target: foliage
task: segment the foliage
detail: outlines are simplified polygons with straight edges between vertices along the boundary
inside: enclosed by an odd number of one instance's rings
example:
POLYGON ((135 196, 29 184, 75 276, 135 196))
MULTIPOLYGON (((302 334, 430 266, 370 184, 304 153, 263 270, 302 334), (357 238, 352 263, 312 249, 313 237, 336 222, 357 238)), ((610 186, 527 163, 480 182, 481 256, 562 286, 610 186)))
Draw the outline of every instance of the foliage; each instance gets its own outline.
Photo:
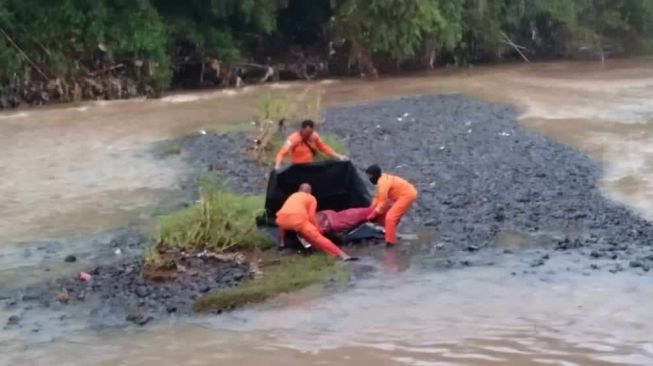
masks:
MULTIPOLYGON (((278 122, 283 119, 286 129, 298 129, 300 122, 306 119, 311 119, 318 124, 322 122, 322 109, 323 89, 309 87, 296 94, 286 93, 266 93, 261 95, 257 102, 257 120, 260 127, 255 133, 254 139, 261 142, 257 149, 257 159, 264 164, 272 163, 277 153, 287 138, 287 132, 278 128, 278 122)), ((341 154, 346 154, 346 147, 334 136, 320 133, 321 138, 337 152, 341 154)), ((318 151, 315 157, 317 161, 332 159, 318 151)))
POLYGON ((446 14, 441 4, 451 3, 447 1, 421 0, 348 0, 339 9, 335 18, 335 27, 341 36, 363 46, 373 52, 386 52, 394 59, 400 61, 415 55, 418 49, 428 40, 428 35, 440 36, 439 42, 452 47, 457 41, 459 36, 459 25, 456 21, 456 17, 449 19, 445 15, 457 15, 456 11, 448 5, 446 14))
POLYGON ((168 86, 174 72, 188 64, 205 64, 210 59, 229 64, 248 58, 258 58, 260 62, 267 62, 266 57, 292 47, 325 49, 330 41, 348 40, 349 44, 370 52, 373 59, 396 62, 421 58, 423 52, 437 51, 439 62, 466 63, 472 61, 516 57, 517 53, 508 40, 522 46, 525 54, 542 57, 572 57, 586 53, 627 55, 649 51, 653 43, 653 0, 284 0, 71 0, 0 0, 0 88, 18 88, 35 81, 61 79, 73 82, 114 65, 125 65, 122 69, 142 85, 162 89, 168 86))
POLYGON ((213 179, 207 176, 202 178, 200 184, 200 199, 196 204, 165 216, 160 219, 158 227, 157 242, 165 246, 179 247, 189 251, 196 251, 207 250, 218 253, 234 249, 263 247, 269 245, 269 238, 256 227, 256 218, 263 211, 263 198, 258 196, 243 196, 232 193, 213 179))
POLYGON ((194 305, 195 311, 222 310, 228 310, 254 303, 259 303, 283 293, 296 291, 311 285, 324 281, 327 277, 339 274, 334 260, 322 254, 316 254, 305 257, 295 256, 283 257, 277 262, 262 269, 266 272, 260 280, 251 280, 243 285, 236 288, 218 291, 200 298, 194 305))

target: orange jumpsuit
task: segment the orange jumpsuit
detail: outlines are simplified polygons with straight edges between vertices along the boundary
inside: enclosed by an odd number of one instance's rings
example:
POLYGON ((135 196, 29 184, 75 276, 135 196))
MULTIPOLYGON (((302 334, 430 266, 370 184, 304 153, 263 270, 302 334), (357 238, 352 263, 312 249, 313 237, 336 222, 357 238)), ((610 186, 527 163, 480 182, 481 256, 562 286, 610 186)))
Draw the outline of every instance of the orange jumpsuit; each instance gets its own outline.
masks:
POLYGON ((313 162, 315 151, 318 150, 329 156, 335 156, 336 154, 334 150, 322 140, 317 132, 313 132, 310 137, 306 140, 303 139, 299 132, 293 132, 288 138, 276 156, 276 164, 280 165, 288 153, 290 152, 292 164, 309 163, 313 162))
POLYGON ((285 231, 290 230, 294 231, 310 243, 317 248, 322 250, 331 256, 337 257, 343 254, 342 250, 320 233, 315 217, 317 205, 317 201, 315 197, 310 194, 302 192, 296 192, 287 199, 282 207, 276 214, 276 222, 279 228, 281 238, 285 237, 285 231))
POLYGON ((372 203, 371 207, 375 209, 377 213, 382 214, 385 212, 384 222, 385 230, 385 239, 387 243, 396 244, 396 228, 401 218, 417 198, 417 191, 414 186, 407 181, 399 177, 386 174, 382 174, 377 183, 377 192, 372 203), (385 211, 388 206, 390 206, 386 213, 385 211))

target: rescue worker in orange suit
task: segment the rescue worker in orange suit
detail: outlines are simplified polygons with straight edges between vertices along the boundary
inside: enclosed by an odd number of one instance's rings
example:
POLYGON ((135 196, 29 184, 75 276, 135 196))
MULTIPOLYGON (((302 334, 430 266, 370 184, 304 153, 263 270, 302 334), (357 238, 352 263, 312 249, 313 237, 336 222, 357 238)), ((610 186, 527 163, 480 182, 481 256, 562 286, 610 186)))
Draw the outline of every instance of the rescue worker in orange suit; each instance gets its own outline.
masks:
POLYGON ((370 181, 377 186, 377 192, 371 206, 373 210, 367 218, 368 222, 382 218, 384 222, 385 232, 385 240, 388 247, 395 245, 397 241, 396 232, 396 228, 400 220, 417 198, 417 191, 413 185, 404 179, 399 177, 384 173, 378 165, 372 165, 366 169, 366 173, 370 181))
POLYGON ((293 164, 309 163, 313 162, 315 154, 319 151, 329 156, 334 157, 340 160, 347 160, 346 156, 337 153, 327 144, 323 141, 315 130, 315 123, 309 119, 302 122, 300 130, 293 133, 289 136, 283 146, 277 154, 275 162, 275 170, 279 170, 285 157, 290 153, 290 159, 293 164))
POLYGON ((292 194, 285 202, 281 208, 276 214, 276 222, 279 228, 280 246, 284 246, 285 232, 290 230, 295 232, 312 245, 333 257, 337 257, 343 260, 355 260, 356 258, 351 257, 344 252, 328 239, 321 234, 316 218, 317 200, 312 194, 312 187, 307 182, 300 185, 298 192, 292 194))

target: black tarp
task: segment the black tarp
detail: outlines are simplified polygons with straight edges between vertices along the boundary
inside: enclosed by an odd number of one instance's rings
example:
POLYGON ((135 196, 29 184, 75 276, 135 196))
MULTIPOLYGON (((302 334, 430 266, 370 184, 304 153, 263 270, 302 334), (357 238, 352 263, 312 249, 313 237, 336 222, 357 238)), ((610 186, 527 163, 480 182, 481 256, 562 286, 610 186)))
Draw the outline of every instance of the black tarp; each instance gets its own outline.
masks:
MULTIPOLYGON (((318 210, 333 210, 338 211, 352 208, 369 206, 371 202, 371 196, 362 177, 350 161, 326 161, 306 164, 299 164, 293 165, 279 172, 273 171, 269 178, 265 203, 265 213, 258 221, 259 225, 274 238, 279 237, 275 222, 276 213, 290 195, 298 190, 300 184, 309 183, 312 187, 312 193, 318 201, 318 210)), ((363 224, 338 237, 329 237, 335 242, 354 242, 369 239, 383 239, 383 233, 368 225, 363 224)), ((286 246, 301 248, 301 246, 293 233, 289 233, 286 237, 286 246)))
POLYGON ((354 166, 350 161, 325 161, 306 164, 295 164, 279 172, 273 171, 270 175, 266 194, 265 209, 266 213, 262 224, 274 226, 276 212, 281 208, 288 196, 297 191, 300 184, 309 183, 312 187, 312 194, 316 197, 318 204, 318 211, 328 209, 337 211, 357 207, 368 207, 371 202, 371 197, 363 179, 354 166))

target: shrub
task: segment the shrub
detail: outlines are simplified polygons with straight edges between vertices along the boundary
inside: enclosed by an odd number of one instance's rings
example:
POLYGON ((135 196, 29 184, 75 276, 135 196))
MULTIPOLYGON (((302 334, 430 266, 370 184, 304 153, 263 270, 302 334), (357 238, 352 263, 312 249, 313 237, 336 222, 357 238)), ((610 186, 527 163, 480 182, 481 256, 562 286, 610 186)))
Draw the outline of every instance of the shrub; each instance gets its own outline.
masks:
POLYGON ((181 248, 187 251, 196 251, 207 250, 218 253, 237 249, 258 248, 268 246, 271 240, 256 227, 256 217, 261 214, 264 206, 262 196, 245 196, 232 193, 223 185, 208 177, 202 177, 200 184, 200 199, 196 204, 165 216, 160 219, 157 236, 159 246, 168 246, 181 248))

